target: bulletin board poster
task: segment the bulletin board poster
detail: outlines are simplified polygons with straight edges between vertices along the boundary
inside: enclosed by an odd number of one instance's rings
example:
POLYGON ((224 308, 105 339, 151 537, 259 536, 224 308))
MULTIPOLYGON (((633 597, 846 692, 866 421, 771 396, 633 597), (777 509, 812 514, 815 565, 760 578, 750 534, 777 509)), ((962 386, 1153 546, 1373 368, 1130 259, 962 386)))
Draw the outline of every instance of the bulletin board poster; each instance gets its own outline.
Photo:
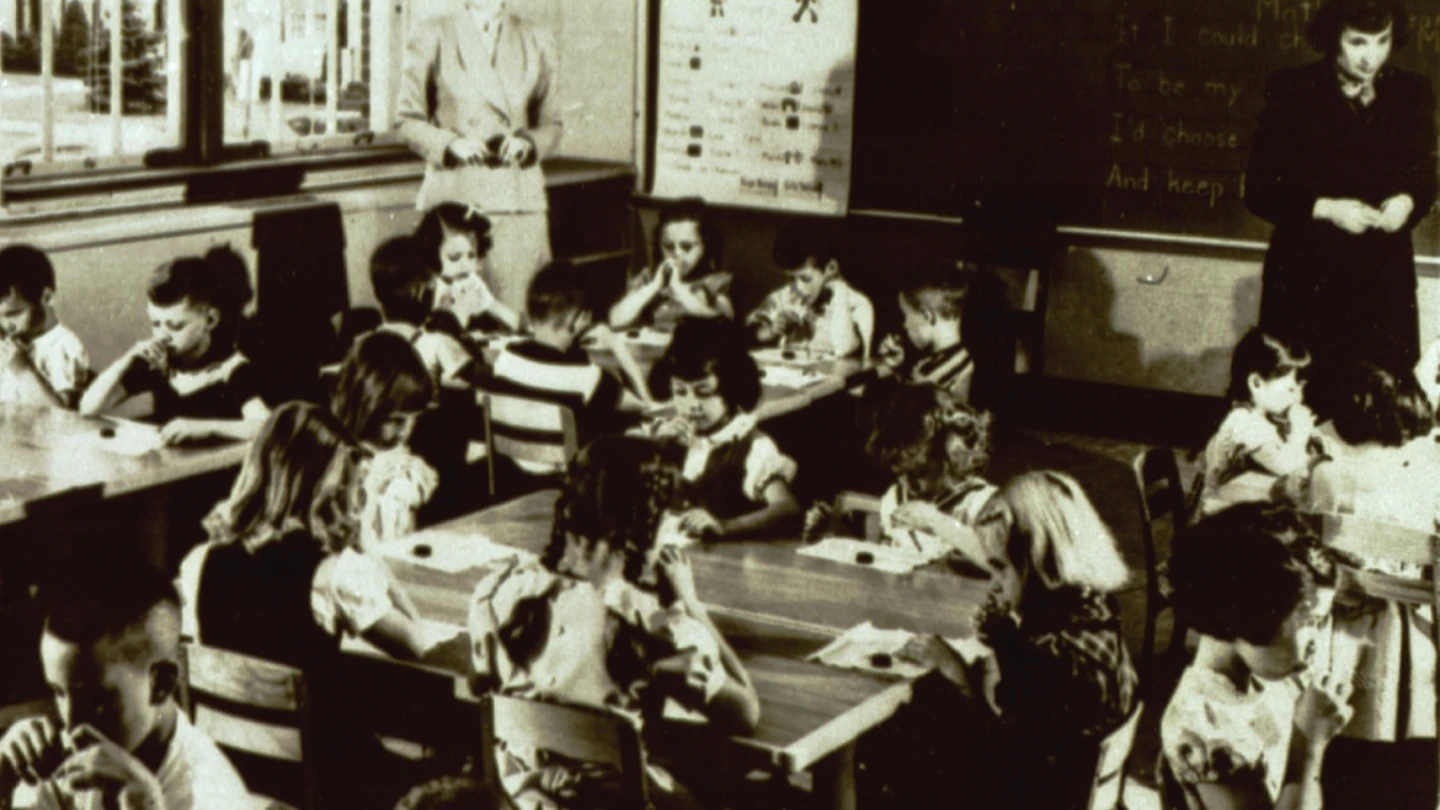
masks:
POLYGON ((859 0, 663 0, 660 12, 653 195, 663 197, 700 196, 710 203, 843 216, 849 200, 859 0))

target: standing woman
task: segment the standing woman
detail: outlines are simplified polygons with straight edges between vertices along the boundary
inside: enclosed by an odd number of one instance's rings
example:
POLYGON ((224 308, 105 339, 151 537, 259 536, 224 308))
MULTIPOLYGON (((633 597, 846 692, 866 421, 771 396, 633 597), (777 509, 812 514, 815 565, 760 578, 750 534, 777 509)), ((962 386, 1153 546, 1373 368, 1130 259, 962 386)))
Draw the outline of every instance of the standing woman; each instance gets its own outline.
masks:
POLYGON ((523 311, 530 278, 550 259, 545 178, 538 161, 554 151, 562 132, 555 91, 557 63, 554 38, 507 12, 505 0, 447 0, 447 11, 416 23, 408 42, 398 106, 397 134, 428 163, 417 206, 422 212, 446 201, 468 205, 491 221, 493 242, 488 283, 497 298, 515 311, 523 311))
POLYGON ((1247 203, 1251 211, 1275 225, 1264 267, 1260 325, 1268 332, 1287 335, 1310 348, 1316 358, 1318 408, 1328 413, 1333 374, 1362 360, 1402 371, 1412 368, 1419 356, 1415 266, 1410 232, 1431 209, 1437 194, 1435 98, 1429 78, 1388 65, 1390 55, 1407 41, 1409 16, 1400 0, 1329 0, 1317 12, 1307 29, 1312 44, 1325 58, 1308 65, 1271 74, 1249 161, 1247 203))

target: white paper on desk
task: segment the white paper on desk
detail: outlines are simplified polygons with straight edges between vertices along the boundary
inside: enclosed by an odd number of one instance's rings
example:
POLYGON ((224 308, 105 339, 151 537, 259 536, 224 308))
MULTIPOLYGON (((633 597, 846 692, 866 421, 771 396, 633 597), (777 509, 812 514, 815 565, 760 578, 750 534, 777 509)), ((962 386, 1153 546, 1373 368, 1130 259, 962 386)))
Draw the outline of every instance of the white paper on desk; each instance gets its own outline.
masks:
POLYGON ((822 372, 780 365, 765 365, 763 369, 762 383, 766 385, 793 388, 804 388, 821 382, 826 378, 822 372))
POLYGON ((494 561, 530 555, 522 550, 494 543, 483 535, 436 531, 428 531, 421 534, 385 542, 378 549, 383 556, 418 566, 448 573, 456 573, 478 567, 494 561), (429 547, 429 556, 421 556, 415 552, 419 546, 429 547))
POLYGON ((810 655, 807 659, 844 669, 855 669, 884 674, 892 674, 907 678, 915 678, 927 672, 929 668, 900 657, 900 653, 912 637, 910 632, 898 629, 888 630, 877 629, 868 621, 850 629, 820 650, 810 655), (889 666, 875 667, 873 658, 878 655, 889 656, 889 666))
MULTIPOLYGON (((421 648, 427 652, 465 632, 465 628, 457 625, 426 618, 414 619, 417 640, 421 642, 421 648)), ((342 650, 348 652, 358 652, 378 657, 389 657, 386 653, 359 636, 346 635, 342 641, 342 650)))
POLYGON ((108 418, 95 424, 93 430, 66 436, 60 440, 62 444, 71 446, 82 445, 107 452, 134 457, 143 456, 164 446, 158 426, 114 418, 108 418), (107 436, 101 431, 113 431, 114 436, 107 436))
POLYGON ((916 551, 849 538, 831 537, 814 544, 800 547, 797 554, 898 574, 908 573, 930 562, 931 558, 916 551), (874 562, 861 563, 856 556, 862 553, 868 553, 874 562))

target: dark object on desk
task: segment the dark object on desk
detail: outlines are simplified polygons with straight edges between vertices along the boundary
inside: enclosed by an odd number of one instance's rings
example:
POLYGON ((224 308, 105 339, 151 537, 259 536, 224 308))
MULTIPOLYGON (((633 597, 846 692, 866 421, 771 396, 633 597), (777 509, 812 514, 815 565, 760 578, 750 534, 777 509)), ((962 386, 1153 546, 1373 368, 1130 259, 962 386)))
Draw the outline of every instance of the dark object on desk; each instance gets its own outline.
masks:
POLYGON ((866 551, 861 551, 856 554, 855 561, 860 564, 865 565, 872 564, 875 560, 873 553, 866 551))
POLYGON ((116 437, 116 430, 112 427, 102 427, 100 430, 100 437, 108 439, 116 437))
POLYGON ((638 339, 641 335, 641 329, 631 329, 626 333, 629 338, 634 339, 638 339))
POLYGON ((890 668, 893 662, 892 658, 889 654, 881 653, 877 653, 870 656, 870 662, 871 666, 881 669, 890 668))
POLYGON ((796 359, 796 353, 792 350, 787 349, 782 351, 781 355, 783 359, 788 360, 792 360, 796 359))
POLYGON ((432 555, 433 551, 432 547, 427 544, 418 544, 413 547, 412 551, 413 555, 419 558, 428 558, 432 555))

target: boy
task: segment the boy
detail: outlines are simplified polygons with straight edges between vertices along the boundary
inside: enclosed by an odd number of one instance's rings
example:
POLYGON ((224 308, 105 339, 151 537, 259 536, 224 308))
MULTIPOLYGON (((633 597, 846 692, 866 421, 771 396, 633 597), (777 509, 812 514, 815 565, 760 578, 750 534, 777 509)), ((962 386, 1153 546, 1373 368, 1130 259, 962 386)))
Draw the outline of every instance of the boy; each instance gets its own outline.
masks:
POLYGON ((841 264, 837 249, 838 235, 826 227, 803 223, 789 225, 779 233, 772 252, 775 263, 785 270, 790 283, 773 291, 746 321, 755 329, 757 340, 763 344, 783 341, 790 347, 806 347, 815 352, 840 357, 855 355, 869 357, 874 328, 874 309, 870 300, 848 284, 840 274, 841 264))
POLYGON ((615 427, 616 411, 649 401, 643 375, 622 340, 617 340, 608 326, 596 322, 588 277, 567 262, 554 262, 541 269, 531 283, 527 297, 527 312, 534 336, 503 347, 489 375, 479 380, 478 386, 493 393, 513 395, 551 402, 570 407, 575 415, 579 443, 582 447, 592 438, 615 427), (578 342, 583 336, 593 342, 592 348, 613 353, 621 371, 640 397, 631 397, 614 377, 595 364, 578 342))
POLYGON ((970 404, 974 393, 975 359, 963 341, 967 305, 971 297, 974 270, 959 269, 954 263, 942 263, 912 275, 903 282, 898 295, 904 330, 909 343, 919 355, 908 358, 905 345, 897 335, 888 335, 879 348, 879 366, 877 373, 882 377, 894 374, 913 384, 933 385, 949 393, 963 403, 970 404))
POLYGON ((462 342, 452 335, 423 328, 433 309, 437 276, 422 258, 415 239, 403 236, 385 241, 372 256, 370 266, 372 287, 384 318, 381 330, 395 333, 410 341, 437 385, 464 383, 471 371, 474 357, 462 342))
POLYGON ((180 615, 176 590, 160 573, 136 558, 89 565, 51 595, 40 651, 45 676, 55 697, 57 718, 32 718, 15 723, 0 739, 0 796, 9 799, 22 782, 35 791, 33 801, 17 794, 15 803, 44 808, 120 808, 124 810, 219 810, 255 806, 234 768, 210 739, 197 730, 176 704, 180 615))
POLYGON ((25 403, 74 408, 90 375, 89 357, 80 339, 72 330, 59 323, 52 306, 56 285, 53 267, 44 252, 27 245, 13 245, 0 251, 0 402, 25 403))

